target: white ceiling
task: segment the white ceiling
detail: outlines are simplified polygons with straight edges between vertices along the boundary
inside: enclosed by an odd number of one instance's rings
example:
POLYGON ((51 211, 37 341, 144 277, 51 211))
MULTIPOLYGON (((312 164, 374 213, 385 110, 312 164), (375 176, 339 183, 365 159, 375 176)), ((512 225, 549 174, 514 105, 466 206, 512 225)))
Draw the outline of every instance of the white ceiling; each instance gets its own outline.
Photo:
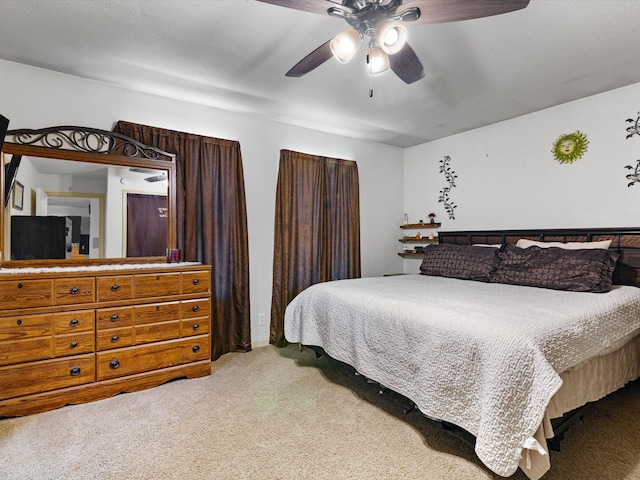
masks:
POLYGON ((301 78, 285 78, 284 73, 312 50, 348 27, 343 20, 247 0, 0 0, 0 58, 165 96, 352 137, 402 147, 408 147, 634 83, 640 82, 637 29, 640 24, 640 0, 532 0, 527 8, 508 14, 456 23, 408 26, 409 42, 424 65, 426 78, 408 86, 389 71, 373 78, 374 96, 369 98, 370 79, 364 69, 365 48, 346 66, 332 59, 301 78))

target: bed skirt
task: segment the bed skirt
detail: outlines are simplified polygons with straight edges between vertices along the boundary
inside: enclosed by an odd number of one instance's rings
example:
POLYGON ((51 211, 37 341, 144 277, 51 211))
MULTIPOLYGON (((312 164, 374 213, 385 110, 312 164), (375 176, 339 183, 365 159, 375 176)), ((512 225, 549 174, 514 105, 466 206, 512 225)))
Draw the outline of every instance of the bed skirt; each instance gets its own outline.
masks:
POLYGON ((554 438, 554 433, 551 420, 561 417, 565 414, 590 402, 596 401, 621 388, 627 383, 640 377, 640 335, 637 335, 617 350, 594 358, 584 363, 580 367, 570 369, 560 374, 564 384, 552 398, 545 413, 543 421, 533 437, 544 451, 544 455, 540 453, 535 444, 531 444, 530 448, 523 450, 523 457, 519 465, 526 475, 532 480, 537 480, 551 468, 546 439, 554 438))

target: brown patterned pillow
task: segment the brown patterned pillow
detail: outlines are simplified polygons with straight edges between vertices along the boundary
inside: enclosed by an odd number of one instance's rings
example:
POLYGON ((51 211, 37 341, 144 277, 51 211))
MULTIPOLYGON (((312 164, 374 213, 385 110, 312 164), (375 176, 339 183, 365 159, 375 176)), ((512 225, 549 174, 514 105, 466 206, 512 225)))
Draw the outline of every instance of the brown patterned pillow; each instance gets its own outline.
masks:
POLYGON ((419 272, 424 275, 439 276, 488 282, 489 274, 496 268, 498 248, 484 248, 475 246, 447 244, 434 244, 424 248, 424 256, 419 272))
POLYGON ((618 253, 610 250, 600 249, 585 249, 571 250, 554 247, 544 248, 533 246, 525 249, 512 245, 505 245, 498 254, 498 263, 496 269, 490 275, 489 282, 532 286, 552 289, 582 292, 606 292, 611 289, 613 272, 619 257, 618 253))

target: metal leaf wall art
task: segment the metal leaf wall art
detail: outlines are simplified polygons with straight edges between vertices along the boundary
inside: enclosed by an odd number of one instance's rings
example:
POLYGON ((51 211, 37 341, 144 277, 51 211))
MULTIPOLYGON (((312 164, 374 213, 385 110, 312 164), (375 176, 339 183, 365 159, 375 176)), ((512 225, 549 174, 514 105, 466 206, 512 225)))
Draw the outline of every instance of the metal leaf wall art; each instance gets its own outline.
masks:
POLYGON ((445 156, 442 160, 439 161, 440 166, 438 172, 444 174, 448 185, 442 188, 439 193, 439 198, 438 202, 443 203, 450 220, 455 220, 454 211, 457 206, 451 200, 449 194, 452 188, 455 188, 455 180, 457 176, 450 166, 451 159, 449 156, 445 156))
MULTIPOLYGON (((630 180, 627 186, 630 187, 636 183, 640 183, 640 159, 637 159, 635 167, 631 165, 626 165, 624 168, 628 170, 632 170, 633 172, 626 175, 626 179, 630 180)), ((640 135, 640 111, 636 120, 632 119, 627 119, 626 122, 631 124, 626 129, 627 133, 626 140, 636 135, 640 135)))
POLYGON ((633 173, 630 173, 626 175, 627 180, 631 180, 630 181, 627 186, 629 187, 635 184, 640 182, 640 159, 636 160, 636 166, 634 167, 630 165, 626 165, 625 168, 631 170, 633 170, 633 173))

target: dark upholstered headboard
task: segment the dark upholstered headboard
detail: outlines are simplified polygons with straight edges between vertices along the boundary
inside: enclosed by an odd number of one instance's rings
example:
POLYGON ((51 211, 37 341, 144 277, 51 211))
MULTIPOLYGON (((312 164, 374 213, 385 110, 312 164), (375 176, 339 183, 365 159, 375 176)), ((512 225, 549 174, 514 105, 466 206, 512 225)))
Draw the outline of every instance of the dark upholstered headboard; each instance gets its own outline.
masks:
POLYGON ((580 229, 531 229, 515 230, 441 231, 438 235, 439 243, 443 243, 463 245, 484 244, 502 244, 506 243, 515 244, 521 238, 537 241, 553 242, 579 242, 612 240, 610 248, 621 254, 613 277, 615 284, 640 286, 640 227, 638 228, 602 228, 580 229))

